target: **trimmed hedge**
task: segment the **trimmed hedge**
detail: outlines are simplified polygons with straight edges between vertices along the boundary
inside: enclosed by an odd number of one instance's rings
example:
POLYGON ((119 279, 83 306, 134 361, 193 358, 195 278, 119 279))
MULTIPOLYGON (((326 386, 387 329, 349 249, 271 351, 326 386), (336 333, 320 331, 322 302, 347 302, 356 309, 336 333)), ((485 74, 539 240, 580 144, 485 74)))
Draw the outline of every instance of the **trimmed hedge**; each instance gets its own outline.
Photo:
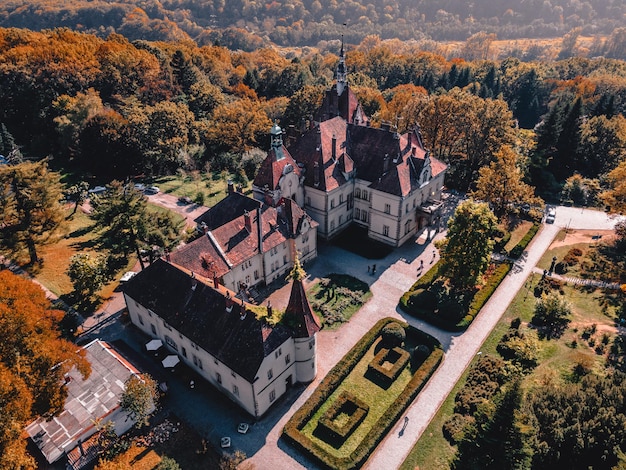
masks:
POLYGON ((300 450, 314 457, 328 468, 339 469, 350 469, 360 467, 369 457, 374 448, 380 443, 403 412, 414 399, 437 368, 443 358, 442 346, 435 338, 393 318, 384 318, 377 322, 361 339, 332 369, 301 408, 297 410, 284 427, 283 434, 287 440, 300 450), (305 435, 301 431, 309 420, 339 386, 344 379, 366 353, 378 337, 383 327, 392 322, 397 322, 410 329, 410 334, 418 336, 420 340, 431 348, 432 352, 415 373, 409 383, 394 402, 387 409, 348 458, 341 458, 330 454, 317 443, 305 435))
MULTIPOLYGON (((413 293, 413 287, 408 291, 404 293, 400 300, 399 305, 402 310, 411 315, 416 316, 432 324, 448 331, 461 331, 466 329, 511 269, 512 263, 507 261, 499 265, 483 287, 475 294, 468 308, 467 314, 454 325, 448 320, 449 316, 422 309, 410 304, 410 300, 413 293)), ((419 285, 420 290, 428 287, 419 285)))
POLYGON ((374 374, 375 377, 386 384, 393 383, 400 374, 409 361, 410 357, 410 353, 399 347, 395 347, 392 349, 382 348, 374 357, 368 366, 368 371, 374 374), (390 362, 393 366, 389 368, 383 367, 384 362, 390 362))
MULTIPOLYGON (((369 406, 353 394, 346 390, 344 390, 331 406, 319 420, 318 425, 330 440, 339 443, 336 447, 340 447, 366 417, 369 410, 369 406), (340 427, 335 421, 338 416, 343 413, 349 415, 349 419, 340 427)), ((334 446, 332 442, 328 443, 334 446)))
POLYGON ((479 312, 495 291, 512 267, 512 263, 508 262, 504 262, 497 267, 489 278, 488 282, 475 294, 469 306, 467 315, 457 325, 464 329, 468 327, 479 312))
POLYGON ((536 222, 530 227, 528 231, 516 246, 512 248, 509 252, 509 257, 516 259, 520 257, 526 249, 538 231, 541 225, 536 222))

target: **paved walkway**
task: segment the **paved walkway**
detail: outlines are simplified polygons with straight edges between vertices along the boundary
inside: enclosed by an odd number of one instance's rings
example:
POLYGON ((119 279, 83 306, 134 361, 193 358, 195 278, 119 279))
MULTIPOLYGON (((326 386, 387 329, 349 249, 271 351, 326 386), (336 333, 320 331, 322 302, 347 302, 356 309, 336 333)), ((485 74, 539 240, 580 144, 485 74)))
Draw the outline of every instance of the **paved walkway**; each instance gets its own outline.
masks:
MULTIPOLYGON (((318 343, 318 375, 267 434, 262 448, 248 459, 259 469, 285 470, 319 468, 279 440, 283 427, 294 412, 302 405, 325 375, 378 319, 388 316, 400 318, 441 340, 446 354, 444 361, 414 402, 404 414, 410 419, 404 433, 399 434, 404 424, 401 419, 378 447, 364 468, 374 470, 399 468, 435 414, 500 318, 560 229, 567 226, 574 229, 612 229, 617 219, 597 211, 563 208, 557 208, 557 223, 543 226, 523 256, 483 308, 480 314, 463 334, 452 334, 405 315, 397 309, 398 299, 415 281, 420 259, 428 267, 432 258, 432 245, 415 243, 403 246, 377 264, 378 275, 374 277, 367 274, 367 265, 373 262, 334 247, 324 246, 319 249, 319 258, 307 267, 311 281, 330 272, 348 273, 369 283, 374 297, 339 330, 320 331, 318 343)), ((280 297, 271 302, 279 308, 280 297)))
MULTIPOLYGON (((612 283, 604 281, 593 279, 585 279, 566 276, 563 276, 552 272, 547 274, 548 277, 570 284, 611 289, 615 290, 620 289, 620 283, 612 283)), ((543 274, 545 271, 541 269, 536 267, 532 269, 534 273, 543 274)))

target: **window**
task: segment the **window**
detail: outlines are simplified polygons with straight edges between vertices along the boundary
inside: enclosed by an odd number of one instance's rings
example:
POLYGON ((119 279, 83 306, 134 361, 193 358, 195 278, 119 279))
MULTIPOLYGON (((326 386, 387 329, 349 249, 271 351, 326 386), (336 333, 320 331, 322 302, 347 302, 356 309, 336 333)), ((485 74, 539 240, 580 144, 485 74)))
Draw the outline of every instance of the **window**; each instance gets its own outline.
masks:
POLYGON ((407 205, 405 207, 405 213, 408 213, 409 211, 409 205, 407 202, 407 205))
POLYGON ((390 213, 390 204, 385 204, 384 212, 388 214, 390 213))
POLYGON ((344 201, 344 196, 345 195, 341 194, 339 196, 339 204, 342 204, 344 201))
POLYGON ((254 273, 254 279, 257 280, 259 279, 259 274, 258 270, 255 270, 254 273))
POLYGON ((383 235, 385 236, 389 236, 389 226, 384 225, 383 228, 383 235))
POLYGON ((162 321, 164 326, 168 331, 172 331, 172 329, 164 320, 162 321))
POLYGON ((231 370, 231 375, 233 378, 237 378, 237 375, 232 371, 231 370))
POLYGON ((153 314, 151 310, 148 310, 148 313, 149 317, 152 317, 153 314))
POLYGON ((245 283, 248 285, 250 285, 251 279, 249 275, 248 274, 245 278, 245 283))
POLYGON ((175 343, 173 339, 166 335, 165 334, 164 340, 165 338, 165 341, 170 347, 176 351, 178 351, 178 347, 176 343, 175 343))
POLYGON ((307 197, 306 200, 306 205, 310 206, 311 205, 311 201, 310 197, 307 197))
POLYGON ((154 335, 158 334, 157 333, 156 329, 154 324, 149 325, 151 326, 151 330, 154 335))
POLYGON ((283 264, 287 264, 287 255, 283 255, 283 264))
POLYGON ((365 189, 362 193, 362 199, 366 201, 368 200, 368 193, 365 189))
POLYGON ((411 220, 408 220, 405 224, 405 235, 409 233, 411 230, 411 220))
POLYGON ((185 347, 183 346, 181 346, 181 352, 183 356, 183 357, 187 358, 187 352, 185 347))
POLYGON ((340 215, 339 218, 338 223, 341 225, 343 221, 343 215, 340 215))
POLYGON ((413 208, 417 207, 416 206, 416 199, 413 199, 413 208))
POLYGON ((368 221, 368 212, 364 210, 362 211, 361 212, 361 221, 366 222, 368 221))
POLYGON ((360 188, 356 188, 354 194, 355 197, 357 198, 361 198, 361 192, 360 188))
POLYGON ((237 385, 233 385, 232 388, 233 393, 235 396, 239 396, 239 392, 238 387, 237 385))
POLYGON ((355 213, 354 218, 358 220, 359 218, 360 220, 360 209, 356 208, 355 209, 355 213))
POLYGON ((271 369, 269 369, 267 373, 268 380, 271 380, 273 377, 273 370, 271 369))
POLYGON ((218 384, 222 384, 222 378, 220 373, 216 373, 216 380, 218 384))
POLYGON ((331 199, 330 203, 330 207, 331 209, 335 207, 335 202, 334 198, 332 199, 331 199))
POLYGON ((144 325, 144 322, 141 315, 139 313, 138 315, 138 319, 141 325, 144 325))
POLYGON ((271 402, 275 401, 276 397, 275 390, 271 390, 269 394, 269 398, 270 402, 271 402))
POLYGON ((288 353, 285 357, 285 363, 286 365, 290 364, 291 360, 290 361, 290 356, 288 353))
POLYGON ((333 219, 330 223, 330 229, 331 231, 335 229, 335 222, 333 219))
POLYGON ((308 232, 307 233, 302 235, 302 241, 303 243, 307 243, 309 239, 309 235, 308 232))

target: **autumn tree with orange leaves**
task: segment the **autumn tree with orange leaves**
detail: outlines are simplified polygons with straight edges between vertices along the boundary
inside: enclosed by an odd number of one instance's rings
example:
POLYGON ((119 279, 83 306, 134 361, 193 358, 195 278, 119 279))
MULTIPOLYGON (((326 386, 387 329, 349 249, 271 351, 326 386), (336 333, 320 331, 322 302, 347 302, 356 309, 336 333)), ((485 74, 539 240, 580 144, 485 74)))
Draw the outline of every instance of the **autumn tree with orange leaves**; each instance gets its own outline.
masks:
POLYGON ((4 269, 0 274, 0 411, 0 468, 25 468, 34 467, 34 463, 26 452, 26 441, 20 437, 26 424, 37 416, 52 416, 62 411, 67 394, 63 381, 63 376, 75 366, 85 378, 90 374, 90 366, 84 355, 84 351, 61 337, 59 323, 63 317, 63 312, 53 309, 41 288, 35 284, 4 269))

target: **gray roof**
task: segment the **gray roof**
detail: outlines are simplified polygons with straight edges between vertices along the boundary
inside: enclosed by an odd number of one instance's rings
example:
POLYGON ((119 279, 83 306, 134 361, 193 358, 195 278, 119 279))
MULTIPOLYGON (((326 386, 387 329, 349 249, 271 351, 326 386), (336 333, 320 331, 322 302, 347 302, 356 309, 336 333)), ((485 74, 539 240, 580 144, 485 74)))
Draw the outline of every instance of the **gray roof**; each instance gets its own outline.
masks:
POLYGON ((37 419, 26 427, 27 433, 38 447, 48 462, 52 463, 59 459, 66 450, 71 450, 76 444, 76 440, 86 431, 94 426, 94 421, 108 414, 118 407, 126 380, 137 371, 118 354, 108 343, 99 340, 95 340, 84 347, 87 359, 91 365, 91 373, 89 377, 83 380, 82 375, 74 368, 68 373, 69 381, 66 386, 68 393, 63 412, 49 421, 41 417, 37 419))

